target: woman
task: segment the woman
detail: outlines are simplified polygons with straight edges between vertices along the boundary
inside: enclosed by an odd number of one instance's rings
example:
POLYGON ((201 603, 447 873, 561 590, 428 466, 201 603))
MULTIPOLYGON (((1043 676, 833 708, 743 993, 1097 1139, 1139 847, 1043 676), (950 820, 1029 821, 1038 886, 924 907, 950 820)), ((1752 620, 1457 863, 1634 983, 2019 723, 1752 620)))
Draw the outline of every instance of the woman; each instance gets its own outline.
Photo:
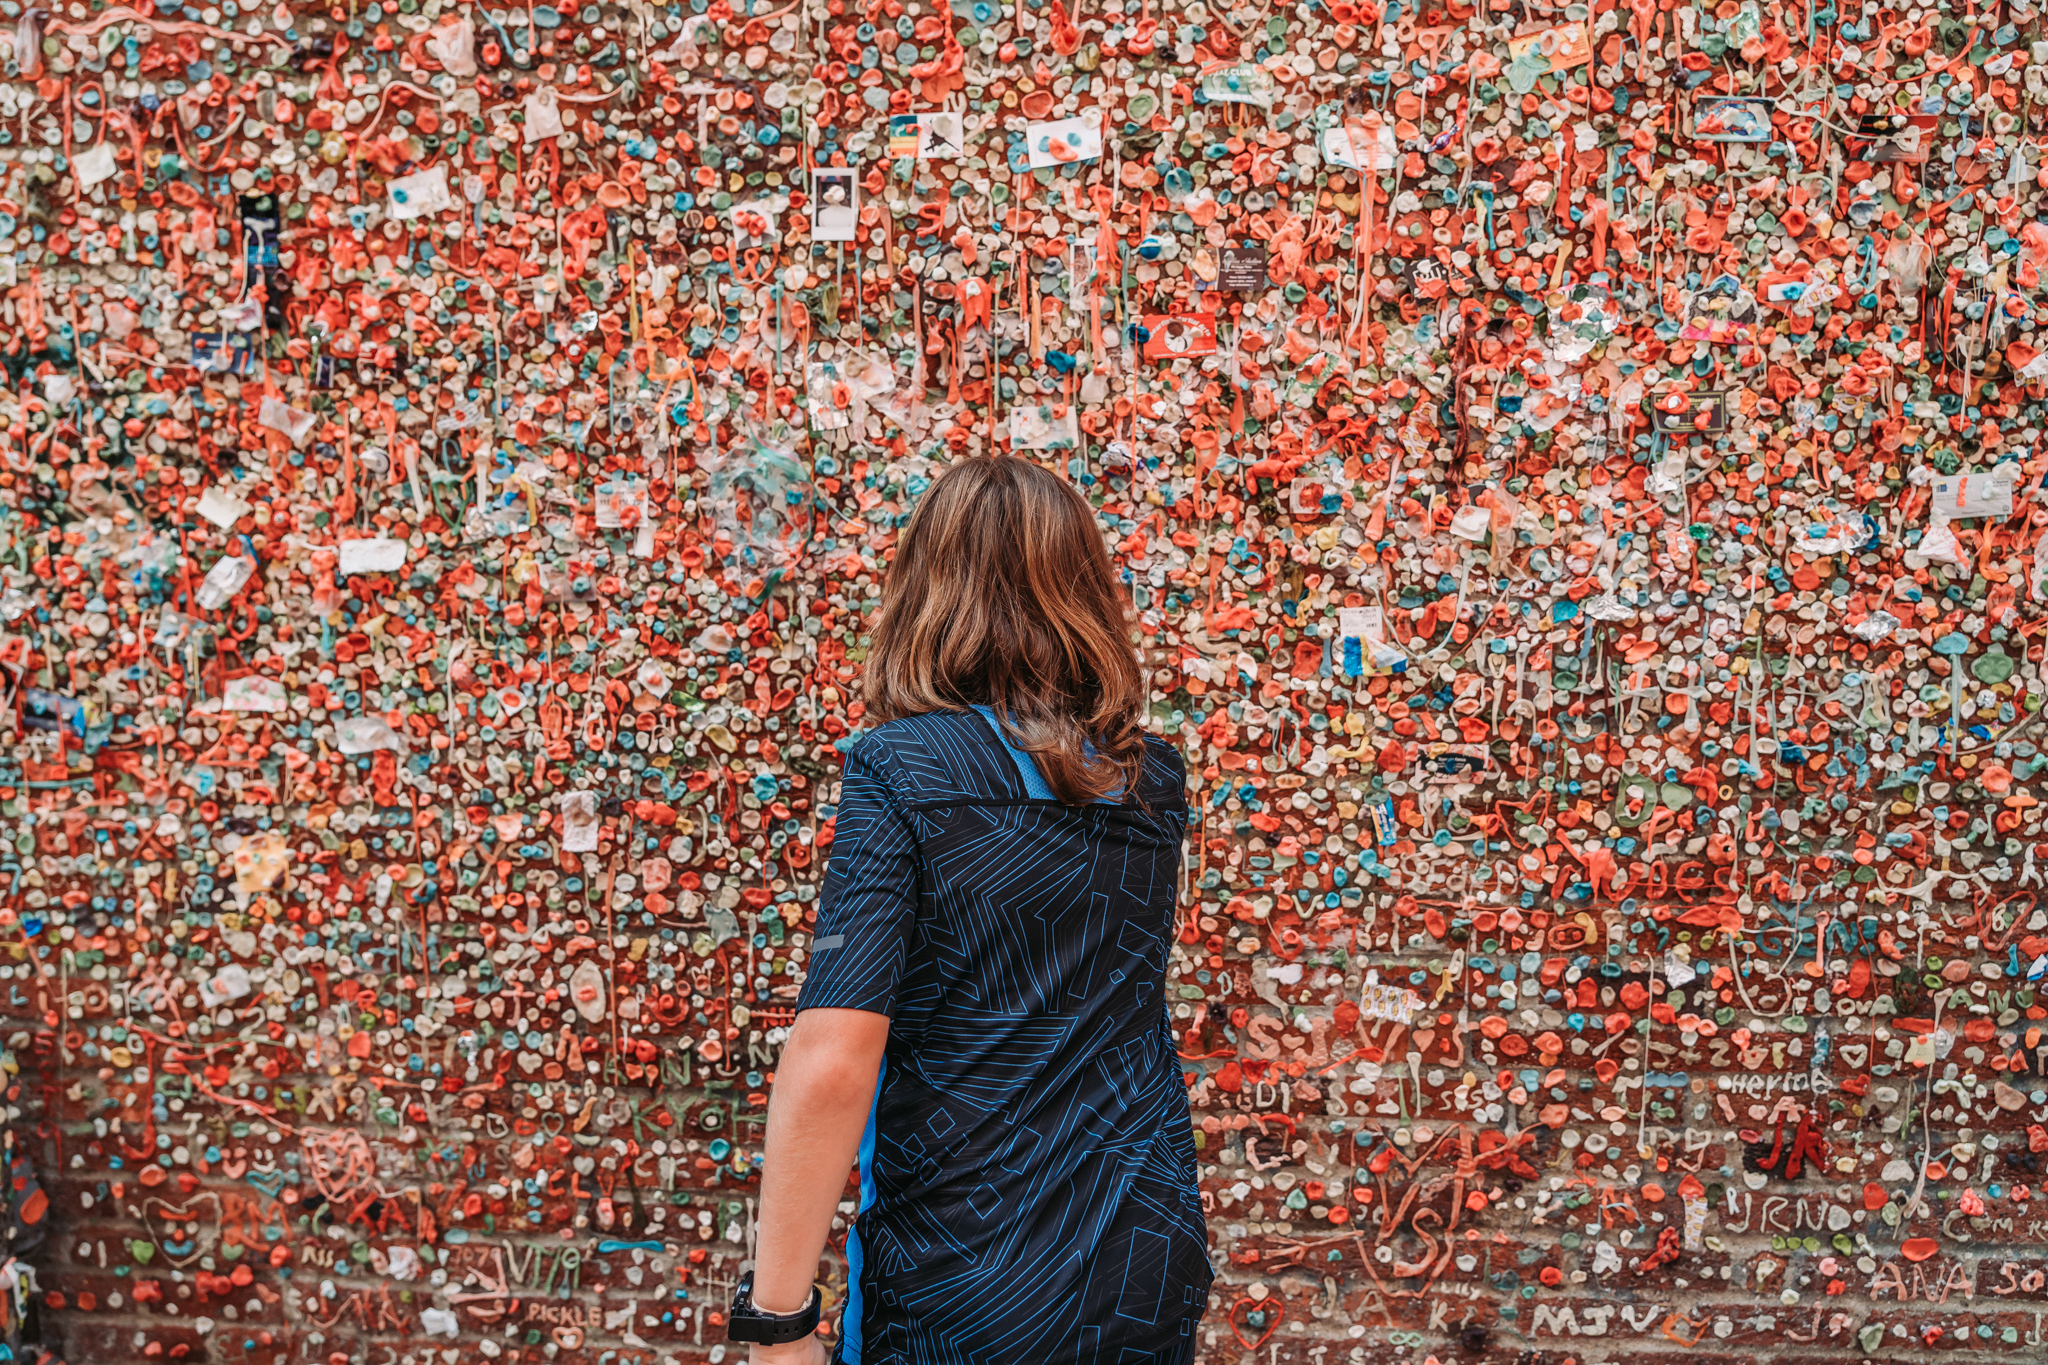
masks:
POLYGON ((1188 1357, 1212 1276, 1197 1191, 1187 1098, 1167 1022, 1164 975, 1186 819, 1183 762, 1170 746, 1138 729, 1145 697, 1119 586, 1089 505, 1064 481, 1021 458, 956 463, 930 487, 911 519, 890 572, 864 680, 870 731, 847 755, 833 847, 797 1018, 779 1062, 768 1121, 755 1272, 735 1296, 728 1335, 753 1344, 754 1365, 821 1365, 813 1279, 856 1155, 860 1213, 846 1240, 850 1277, 835 1356, 846 1365, 962 1360, 982 1365, 1175 1365, 1188 1357))

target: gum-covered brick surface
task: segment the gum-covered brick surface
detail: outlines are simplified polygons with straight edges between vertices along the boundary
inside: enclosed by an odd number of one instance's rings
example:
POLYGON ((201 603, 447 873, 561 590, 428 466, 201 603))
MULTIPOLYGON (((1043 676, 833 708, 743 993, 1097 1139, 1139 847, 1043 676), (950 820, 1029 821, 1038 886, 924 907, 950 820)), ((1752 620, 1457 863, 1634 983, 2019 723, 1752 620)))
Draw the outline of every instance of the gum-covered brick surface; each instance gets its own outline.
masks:
MULTIPOLYGON (((1160 951, 1215 1279, 1187 1352, 1205 1365, 1627 1365, 2039 1359, 2048 1340, 2048 855, 2043 852, 2048 350, 2041 333, 2048 30, 2034 4, 1447 0, 683 0, 676 4, 0 4, 0 1034, 16 1261, 0 1269, 0 1332, 22 1358, 255 1365, 658 1365, 732 1362, 721 1318, 752 1252, 765 1107, 805 975, 831 951, 818 921, 879 587, 915 499, 950 460, 998 451, 1048 464, 1084 489, 1126 584, 1153 732, 1186 760, 1187 842, 1160 951)), ((817 1274, 839 1321, 856 1183, 817 1274)))

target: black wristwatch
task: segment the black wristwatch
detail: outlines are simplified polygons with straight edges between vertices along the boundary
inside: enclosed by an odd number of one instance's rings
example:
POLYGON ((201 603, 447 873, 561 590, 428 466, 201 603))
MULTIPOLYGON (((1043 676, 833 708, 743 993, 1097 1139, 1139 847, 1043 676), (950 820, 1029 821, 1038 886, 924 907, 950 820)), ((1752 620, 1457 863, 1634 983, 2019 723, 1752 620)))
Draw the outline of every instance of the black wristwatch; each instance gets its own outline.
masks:
POLYGON ((752 1300, 754 1276, 751 1271, 740 1280, 732 1300, 727 1323, 727 1338, 730 1342, 778 1346, 814 1333, 820 1320, 821 1294, 815 1284, 806 1306, 797 1312, 785 1314, 770 1313, 756 1307, 752 1300))

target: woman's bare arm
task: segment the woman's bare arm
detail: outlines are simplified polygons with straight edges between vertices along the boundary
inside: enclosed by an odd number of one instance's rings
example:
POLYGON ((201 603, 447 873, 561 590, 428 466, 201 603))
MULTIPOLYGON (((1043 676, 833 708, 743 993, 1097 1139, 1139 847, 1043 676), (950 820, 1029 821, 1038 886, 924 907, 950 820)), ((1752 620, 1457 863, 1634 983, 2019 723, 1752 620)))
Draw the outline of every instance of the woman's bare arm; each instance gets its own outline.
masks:
MULTIPOLYGON (((868 1121, 890 1025, 888 1016, 861 1010, 820 1008, 800 1012, 779 1060, 767 1121, 753 1301, 764 1312, 797 1312, 807 1303, 834 1215, 868 1121)), ((777 1347, 754 1347, 752 1359, 761 1365, 812 1360, 820 1355, 819 1343, 814 1338, 777 1347)))

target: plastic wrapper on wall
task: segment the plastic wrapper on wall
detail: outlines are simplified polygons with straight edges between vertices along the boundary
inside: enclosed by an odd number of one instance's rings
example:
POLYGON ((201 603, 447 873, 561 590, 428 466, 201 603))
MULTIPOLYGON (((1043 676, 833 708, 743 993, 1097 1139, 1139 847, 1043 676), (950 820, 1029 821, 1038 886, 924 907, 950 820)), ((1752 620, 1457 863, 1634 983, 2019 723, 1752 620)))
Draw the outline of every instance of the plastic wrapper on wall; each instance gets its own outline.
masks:
MULTIPOLYGON (((439 3, 169 7, 0 1, 0 717, 0 980, 22 1069, 5 1102, 49 1211, 5 1318, 69 1360, 631 1363, 724 1360, 722 1310, 752 1250, 763 1119, 804 966, 879 584, 914 499, 951 459, 998 451, 1051 464, 1087 491, 1127 585, 1156 728, 1189 754, 1194 821, 1170 988, 1220 1277, 1196 1345, 1202 1361, 1303 1365, 2039 1358, 2048 1333, 2043 758, 2043 109, 2048 34, 2031 5, 1452 4, 821 0, 491 8, 439 3)), ((844 1220, 818 1274, 838 1307, 844 1220)))

